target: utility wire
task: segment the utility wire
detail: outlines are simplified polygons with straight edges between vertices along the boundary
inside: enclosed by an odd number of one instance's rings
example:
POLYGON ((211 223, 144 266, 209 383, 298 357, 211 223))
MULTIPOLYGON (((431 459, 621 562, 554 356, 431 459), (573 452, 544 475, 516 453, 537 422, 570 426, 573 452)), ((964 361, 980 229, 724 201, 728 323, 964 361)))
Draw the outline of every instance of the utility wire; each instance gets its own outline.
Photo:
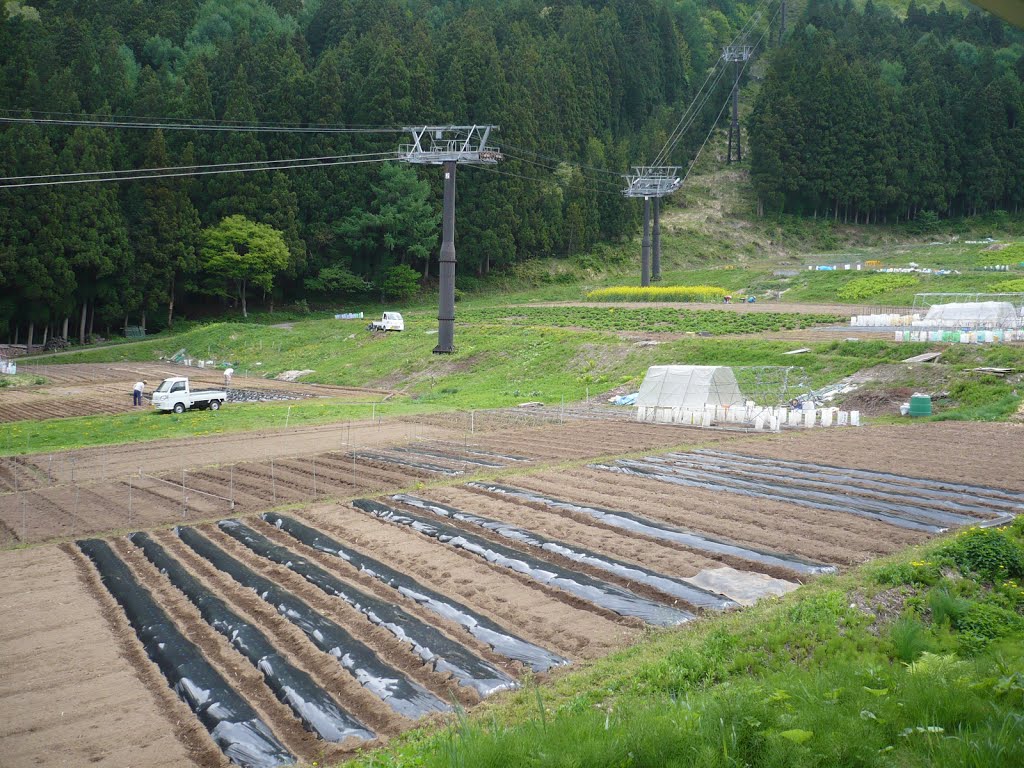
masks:
POLYGON ((88 171, 4 177, 0 177, 0 183, 18 180, 33 180, 69 178, 91 176, 117 176, 123 174, 193 170, 264 165, 270 163, 321 163, 325 161, 365 157, 369 158, 382 156, 393 157, 395 152, 378 152, 347 155, 336 155, 275 160, 268 160, 220 163, 184 166, 156 167, 98 171, 88 171))
POLYGON ((93 127, 113 129, 154 129, 188 131, 276 133, 347 134, 387 134, 408 133, 404 129, 396 127, 351 127, 307 124, 285 125, 206 122, 202 123, 178 123, 164 117, 152 122, 129 120, 105 120, 78 118, 57 119, 53 118, 0 116, 0 123, 72 127, 93 127))
MULTIPOLYGON (((474 165, 473 167, 487 172, 521 179, 544 184, 549 184, 553 183, 550 179, 546 179, 534 176, 528 176, 498 169, 488 165, 474 165)), ((609 195, 617 197, 621 197, 621 192, 612 192, 589 187, 583 187, 588 191, 598 194, 609 195)))
MULTIPOLYGON (((515 155, 510 153, 505 149, 503 149, 504 156, 509 158, 554 172, 558 170, 557 166, 552 166, 515 155)), ((607 180, 590 177, 581 171, 581 176, 588 181, 617 189, 621 189, 621 185, 607 180)), ((569 161, 563 161, 571 165, 573 164, 569 161)))
MULTIPOLYGON (((193 170, 189 171, 145 174, 133 176, 106 176, 98 175, 92 178, 58 178, 42 181, 33 181, 17 183, 3 183, 6 179, 0 179, 0 189, 94 183, 213 175, 233 173, 244 173, 266 171, 280 171, 304 168, 315 168, 383 162, 397 159, 397 153, 385 157, 360 159, 339 159, 325 162, 267 161, 267 165, 260 167, 235 167, 210 170, 193 170)), ((143 171, 146 169, 139 169, 135 172, 143 171)))

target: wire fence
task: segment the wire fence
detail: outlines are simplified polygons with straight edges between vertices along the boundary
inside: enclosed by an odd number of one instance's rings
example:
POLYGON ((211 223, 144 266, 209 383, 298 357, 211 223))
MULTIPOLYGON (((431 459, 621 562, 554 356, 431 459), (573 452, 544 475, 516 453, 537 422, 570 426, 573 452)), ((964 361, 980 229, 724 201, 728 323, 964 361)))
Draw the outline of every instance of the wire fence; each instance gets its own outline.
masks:
MULTIPOLYGON (((641 432, 693 428, 729 431, 751 431, 748 425, 716 420, 692 425, 637 423, 637 408, 612 406, 603 401, 589 399, 509 408, 390 416, 391 404, 368 403, 368 418, 327 425, 298 425, 270 430, 120 446, 0 457, 0 547, 211 519, 292 504, 378 493, 446 476, 470 476, 488 467, 492 458, 520 461, 549 460, 543 452, 561 449, 581 455, 606 453, 604 441, 617 436, 626 451, 650 446, 641 432), (587 430, 591 444, 581 443, 575 428, 587 430), (621 439, 628 434, 638 435, 636 447, 621 439), (497 450, 488 441, 506 444, 497 450)), ((673 435, 662 440, 665 444, 680 444, 685 438, 673 435)))

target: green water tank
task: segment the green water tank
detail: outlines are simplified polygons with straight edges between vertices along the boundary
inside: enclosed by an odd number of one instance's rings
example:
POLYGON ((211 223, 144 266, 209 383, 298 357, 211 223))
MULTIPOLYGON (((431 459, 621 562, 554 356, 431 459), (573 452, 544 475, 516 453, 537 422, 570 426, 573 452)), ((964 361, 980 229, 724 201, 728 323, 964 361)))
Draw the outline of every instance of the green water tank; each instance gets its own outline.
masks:
POLYGON ((915 394, 910 399, 910 408, 909 413, 911 417, 930 416, 932 413, 931 397, 929 395, 915 394))

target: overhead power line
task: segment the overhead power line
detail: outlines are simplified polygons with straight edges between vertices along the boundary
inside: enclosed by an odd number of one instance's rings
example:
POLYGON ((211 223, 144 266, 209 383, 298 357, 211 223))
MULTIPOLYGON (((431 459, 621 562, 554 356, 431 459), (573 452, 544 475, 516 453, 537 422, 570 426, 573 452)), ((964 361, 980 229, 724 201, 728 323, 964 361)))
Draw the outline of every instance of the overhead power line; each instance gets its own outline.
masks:
POLYGON ((0 189, 96 183, 227 174, 285 170, 385 162, 397 159, 397 152, 388 152, 372 156, 360 155, 261 161, 232 164, 217 164, 210 166, 184 166, 175 168, 153 169, 145 168, 84 173, 55 174, 34 180, 30 177, 14 177, 0 178, 0 189))
POLYGON ((546 155, 522 148, 503 144, 503 149, 526 154, 543 159, 558 163, 566 163, 580 168, 610 175, 617 178, 621 176, 621 172, 614 171, 604 168, 600 168, 588 165, 575 161, 546 155))
POLYGON ((122 129, 165 130, 205 132, 231 132, 317 134, 395 134, 405 132, 401 127, 353 127, 332 125, 237 123, 211 121, 191 123, 177 122, 170 118, 161 118, 153 120, 118 119, 113 118, 105 120, 85 117, 70 118, 26 117, 17 117, 0 115, 0 123, 13 124, 27 124, 43 126, 78 127, 93 127, 109 129, 122 129))
MULTIPOLYGON (((583 172, 580 166, 577 166, 570 161, 561 161, 580 171, 581 176, 587 181, 614 189, 619 190, 621 185, 602 178, 596 178, 589 176, 583 172)), ((558 167, 549 165, 516 155, 508 152, 507 148, 503 148, 503 153, 506 158, 513 159, 527 164, 554 172, 558 170, 558 167)))
MULTIPOLYGON (((687 169, 680 183, 680 187, 689 176, 696 164, 703 150, 707 144, 721 119, 732 98, 732 93, 730 92, 700 147, 695 154, 687 169)), ((771 25, 779 11, 777 9, 776 14, 772 16, 754 47, 755 49, 761 44, 771 25)), ((741 76, 749 64, 750 60, 749 58, 742 62, 742 66, 740 72, 741 76)))

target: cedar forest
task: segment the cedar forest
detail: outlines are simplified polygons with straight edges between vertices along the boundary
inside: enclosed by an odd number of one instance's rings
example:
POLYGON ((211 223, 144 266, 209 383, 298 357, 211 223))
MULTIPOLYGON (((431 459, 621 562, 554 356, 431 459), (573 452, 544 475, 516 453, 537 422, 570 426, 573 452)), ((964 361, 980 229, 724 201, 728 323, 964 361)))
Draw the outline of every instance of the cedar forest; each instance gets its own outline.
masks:
MULTIPOLYGON (((622 172, 655 156, 721 51, 760 5, 732 0, 111 0, 8 0, 0 13, 0 98, 4 115, 29 120, 0 127, 0 164, 6 177, 393 152, 409 134, 111 129, 49 125, 38 118, 158 118, 167 124, 386 127, 422 124, 494 124, 505 159, 498 167, 460 169, 457 247, 462 285, 531 258, 566 258, 635 235, 640 211, 621 196, 622 172)), ((271 302, 378 294, 401 298, 436 275, 442 189, 437 170, 385 161, 289 170, 0 190, 0 317, 8 339, 44 328, 79 339, 133 322, 159 329, 172 323, 176 311, 254 298, 271 302), (244 258, 224 258, 232 243, 244 258)), ((759 85, 748 122, 751 177, 762 214, 782 212, 867 223, 1021 210, 1024 197, 1024 34, 981 12, 906 9, 811 0, 752 74, 759 85)), ((724 79, 671 159, 685 166, 717 117, 732 84, 724 79)))

